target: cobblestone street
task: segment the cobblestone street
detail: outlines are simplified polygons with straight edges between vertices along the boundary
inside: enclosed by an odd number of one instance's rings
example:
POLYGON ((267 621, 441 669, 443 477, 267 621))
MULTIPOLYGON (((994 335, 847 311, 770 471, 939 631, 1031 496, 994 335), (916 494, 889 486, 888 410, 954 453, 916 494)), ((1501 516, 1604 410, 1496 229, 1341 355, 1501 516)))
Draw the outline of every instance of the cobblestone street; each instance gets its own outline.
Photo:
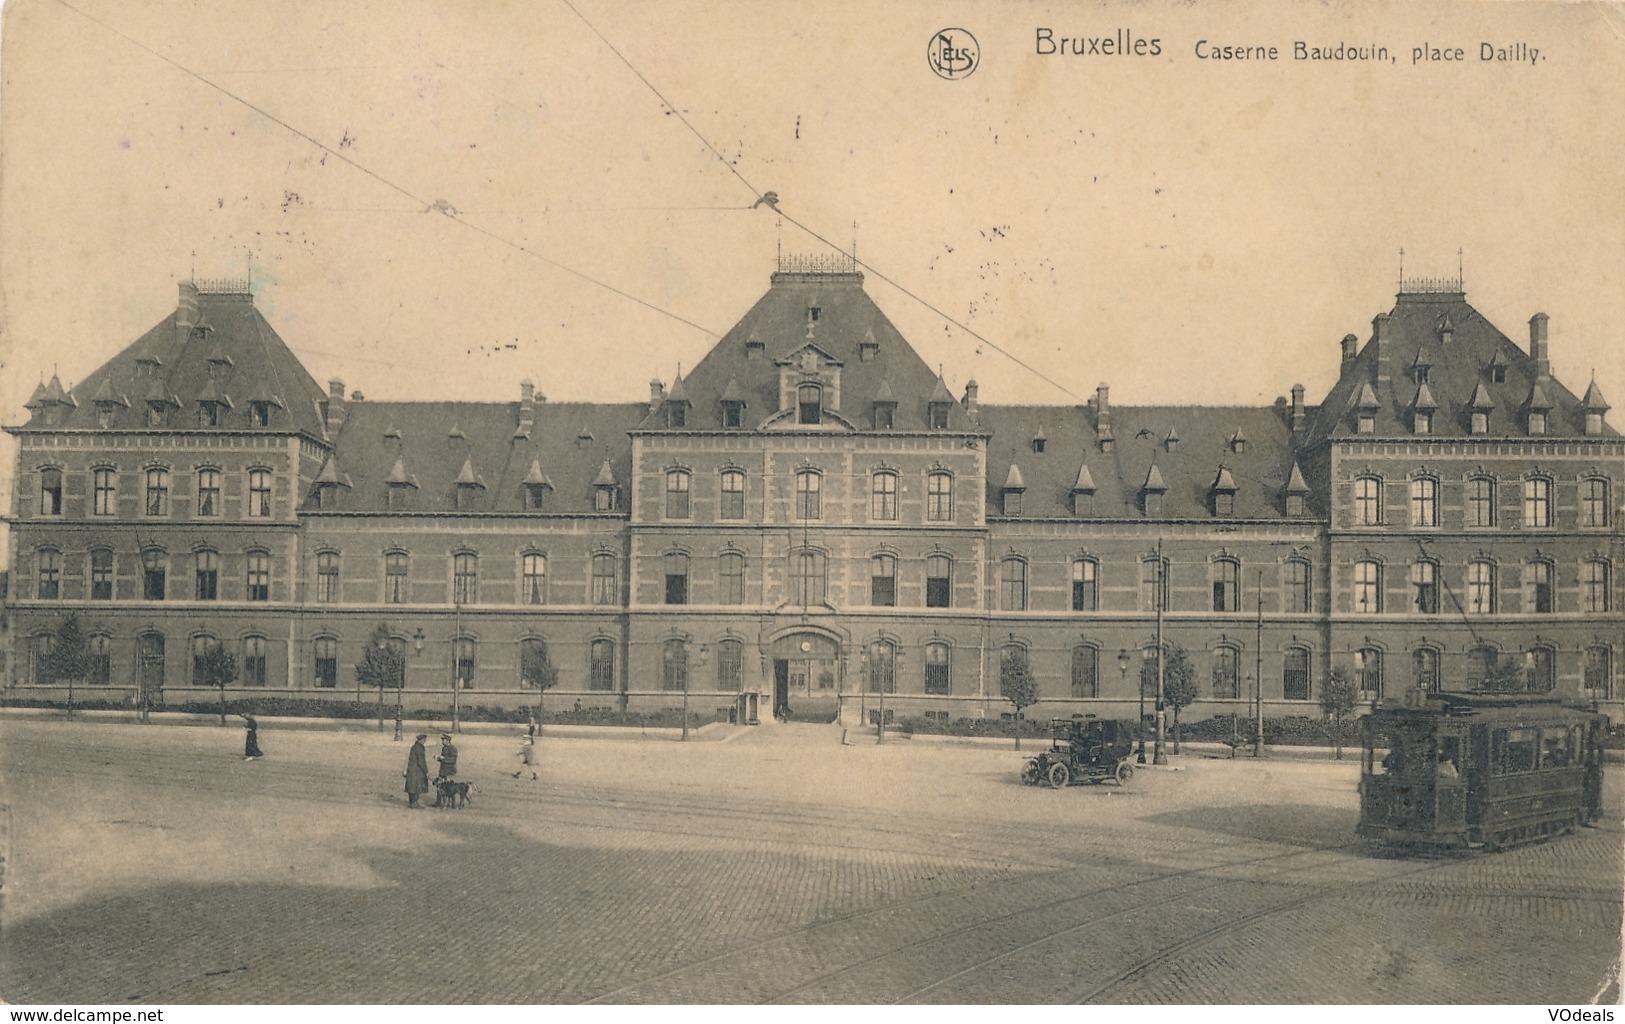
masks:
POLYGON ((837 726, 765 726, 716 743, 543 737, 539 781, 513 777, 518 735, 469 734, 458 739, 474 805, 464 811, 409 811, 399 788, 407 746, 376 732, 261 728, 264 761, 241 761, 241 729, 11 718, 0 721, 0 761, 8 807, 0 998, 23 1003, 734 1003, 1203 1003, 1568 1003, 1617 1000, 1622 898, 1621 784, 1617 768, 1607 778, 1602 827, 1502 854, 1406 859, 1384 856, 1354 839, 1356 763, 1175 757, 1173 771, 1141 771, 1128 787, 1023 788, 1015 750, 862 739, 843 747, 837 726))

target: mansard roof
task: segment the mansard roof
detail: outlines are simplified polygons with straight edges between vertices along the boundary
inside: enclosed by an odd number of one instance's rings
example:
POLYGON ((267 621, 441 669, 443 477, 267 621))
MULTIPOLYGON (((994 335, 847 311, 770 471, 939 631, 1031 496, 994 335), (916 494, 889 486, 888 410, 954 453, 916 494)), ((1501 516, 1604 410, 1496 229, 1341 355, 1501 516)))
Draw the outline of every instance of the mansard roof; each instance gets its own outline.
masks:
MULTIPOLYGON (((1356 411, 1370 401, 1375 413, 1375 437, 1411 436, 1412 422, 1413 398, 1420 391, 1407 380, 1407 368, 1427 364, 1429 399, 1437 403, 1430 432, 1434 436, 1470 436, 1473 408, 1526 409, 1532 395, 1552 409, 1546 428, 1547 436, 1580 436, 1585 433, 1582 400, 1551 375, 1540 379, 1535 359, 1470 305, 1461 291, 1401 291, 1387 317, 1385 339, 1378 344, 1376 329, 1354 359, 1343 365, 1341 376, 1311 416, 1304 439, 1351 436, 1357 434, 1356 411), (1441 338, 1440 324, 1446 320, 1452 328, 1448 342, 1441 338), (1504 367, 1504 381, 1496 382, 1490 368, 1504 367)), ((1519 415, 1492 416, 1488 436, 1521 437, 1527 434, 1527 420, 1519 415)), ((1605 424, 1604 435, 1617 436, 1617 431, 1605 424)))
POLYGON ((339 506, 342 511, 383 511, 389 508, 387 492, 396 463, 418 489, 404 509, 419 512, 518 512, 526 510, 525 485, 541 482, 553 487, 543 512, 582 513, 594 511, 594 483, 607 459, 613 474, 623 480, 631 477, 630 431, 647 413, 646 403, 535 403, 534 422, 529 435, 516 434, 520 403, 355 401, 347 404, 347 415, 335 441, 335 471, 351 480, 351 487, 339 506), (465 492, 459 508, 456 492, 460 484, 465 492), (590 442, 577 440, 581 434, 591 435, 590 442))
POLYGON ((1138 499, 1154 462, 1165 492, 1163 515, 1169 518, 1211 518, 1210 495, 1222 465, 1235 485, 1235 517, 1284 519, 1285 496, 1294 461, 1290 427, 1284 410, 1266 407, 1156 406, 1110 406, 1110 426, 1118 441, 1109 451, 1101 451, 1092 402, 1084 406, 1008 406, 979 404, 981 427, 992 435, 987 451, 988 508, 997 509, 1001 485, 1018 458, 1025 487, 1023 518, 1073 518, 1072 494, 1076 490, 1094 490, 1090 518, 1145 519, 1138 499), (1033 452, 1029 442, 1041 424, 1049 440, 1042 452, 1033 452), (1239 430, 1250 440, 1243 451, 1234 451, 1228 439, 1239 430), (1172 451, 1165 451, 1161 442, 1171 432, 1185 439, 1172 451))
MULTIPOLYGON (((255 307, 246 283, 222 290, 200 289, 189 282, 181 284, 179 308, 77 384, 73 393, 84 396, 141 396, 142 400, 178 404, 183 410, 196 408, 200 400, 232 405, 219 420, 219 427, 202 427, 190 416, 177 416, 166 432, 249 428, 248 401, 268 401, 273 407, 269 420, 270 429, 302 431, 318 437, 324 435, 319 406, 326 394, 255 307)), ((56 425, 69 429, 96 429, 100 423, 94 401, 78 402, 64 392, 61 399, 70 407, 56 425)), ((145 421, 142 417, 120 415, 111 425, 116 428, 141 428, 145 421)))
MULTIPOLYGON (((848 422, 868 424, 870 409, 885 382, 898 398, 892 428, 899 431, 928 430, 929 401, 950 400, 949 430, 975 431, 963 409, 864 290, 862 274, 853 272, 774 272, 769 289, 683 378, 683 388, 691 405, 683 430, 722 430, 722 396, 747 403, 747 429, 770 418, 780 410, 780 364, 810 344, 840 372, 839 409, 830 408, 848 422), (752 359, 746 341, 759 342, 762 354, 752 359), (816 321, 809 311, 818 309, 816 321), (871 348, 866 360, 863 347, 871 348)), ((665 418, 645 405, 639 429, 665 430, 665 418)))

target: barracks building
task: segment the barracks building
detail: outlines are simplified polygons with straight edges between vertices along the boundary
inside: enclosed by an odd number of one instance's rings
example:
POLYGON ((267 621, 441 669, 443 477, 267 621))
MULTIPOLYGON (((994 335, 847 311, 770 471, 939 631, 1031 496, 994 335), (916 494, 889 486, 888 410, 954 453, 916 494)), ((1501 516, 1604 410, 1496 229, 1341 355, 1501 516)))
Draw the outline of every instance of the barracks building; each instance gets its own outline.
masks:
POLYGON ((367 401, 336 380, 321 388, 256 309, 247 281, 182 282, 176 310, 69 392, 53 377, 28 402, 10 511, 9 696, 65 698, 42 661, 66 612, 78 613, 94 658, 76 698, 178 702, 214 697, 195 675, 197 654, 218 641, 237 657, 241 674, 227 695, 356 698, 358 665, 380 624, 404 657, 407 709, 478 705, 533 704, 535 665, 556 669, 551 705, 639 710, 737 707, 748 719, 785 705, 798 716, 977 718, 1010 712, 999 679, 1024 663, 1040 687, 1034 714, 1133 718, 1142 675, 1155 679, 1156 631, 1188 652, 1202 695, 1185 716, 1318 714, 1319 687, 1342 665, 1372 703, 1435 689, 1471 689, 1512 661, 1531 686, 1625 711, 1621 509, 1625 445, 1594 382, 1579 395, 1550 375, 1546 315, 1530 318, 1526 344, 1516 343, 1467 303, 1460 279, 1408 282, 1366 336, 1326 346, 1340 378, 1316 405, 1297 386, 1271 406, 1117 406, 1104 383, 1077 407, 983 402, 974 382, 956 397, 871 301, 854 266, 786 258, 763 296, 690 372, 619 405, 550 401, 528 380, 508 402, 367 401))

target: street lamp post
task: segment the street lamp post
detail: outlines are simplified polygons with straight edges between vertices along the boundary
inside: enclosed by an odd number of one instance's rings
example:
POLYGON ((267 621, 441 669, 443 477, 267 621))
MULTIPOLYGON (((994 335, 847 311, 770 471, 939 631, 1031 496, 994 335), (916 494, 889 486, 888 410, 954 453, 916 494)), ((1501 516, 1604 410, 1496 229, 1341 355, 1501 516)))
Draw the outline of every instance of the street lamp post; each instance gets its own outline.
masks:
MULTIPOLYGON (((1117 658, 1120 671, 1120 688, 1126 688, 1126 673, 1131 661, 1131 657, 1127 649, 1121 649, 1117 658)), ((1140 735, 1142 731, 1140 722, 1137 722, 1136 735, 1140 735)), ((1141 700, 1141 719, 1143 722, 1143 694, 1141 700)))
POLYGON ((456 583, 454 580, 454 638, 452 642, 453 670, 453 696, 451 728, 453 732, 460 732, 460 692, 463 686, 462 669, 460 655, 463 638, 460 625, 461 595, 455 591, 456 583))
POLYGON ((1264 730, 1262 718, 1262 669, 1263 625, 1263 569, 1258 571, 1256 632, 1255 639, 1254 717, 1253 757, 1257 758, 1262 756, 1264 730))
MULTIPOLYGON (((685 742, 689 740, 689 673, 685 665, 682 680, 682 723, 681 740, 685 742)), ((702 644, 699 649, 697 666, 702 672, 707 661, 708 645, 702 644)))
MULTIPOLYGON (((403 740, 403 697, 406 674, 404 657, 397 687, 397 699, 395 711, 395 717, 394 740, 398 742, 403 740)), ((414 656, 420 657, 423 649, 425 636, 420 626, 413 635, 414 651, 414 656)))
MULTIPOLYGON (((1142 765, 1146 763, 1145 716, 1144 709, 1146 684, 1144 664, 1142 668, 1137 687, 1139 708, 1136 732, 1137 738, 1137 748, 1136 763, 1142 765)), ((1142 653, 1142 662, 1148 662, 1152 655, 1149 649, 1144 649, 1142 653)))
POLYGON ((1166 655, 1163 638, 1163 617, 1164 593, 1167 583, 1165 578, 1166 566, 1164 559, 1162 542, 1159 536, 1157 551, 1157 579, 1155 599, 1156 609, 1156 634, 1157 686, 1155 706, 1155 738, 1153 758, 1153 765, 1167 765, 1167 759, 1164 748, 1166 721, 1165 716, 1165 667, 1166 655))

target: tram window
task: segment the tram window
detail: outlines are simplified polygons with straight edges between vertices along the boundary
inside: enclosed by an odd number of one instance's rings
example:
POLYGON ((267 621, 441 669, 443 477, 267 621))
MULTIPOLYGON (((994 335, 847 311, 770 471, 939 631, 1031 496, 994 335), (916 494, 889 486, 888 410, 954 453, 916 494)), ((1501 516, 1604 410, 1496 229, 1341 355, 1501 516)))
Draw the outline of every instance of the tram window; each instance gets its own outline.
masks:
POLYGON ((1541 761, 1541 768, 1561 768, 1571 765, 1571 751, 1566 730, 1553 729, 1543 733, 1543 745, 1541 761))
POLYGON ((1511 729, 1496 731, 1497 770, 1500 774, 1531 771, 1535 768, 1538 749, 1538 731, 1533 729, 1511 729))

